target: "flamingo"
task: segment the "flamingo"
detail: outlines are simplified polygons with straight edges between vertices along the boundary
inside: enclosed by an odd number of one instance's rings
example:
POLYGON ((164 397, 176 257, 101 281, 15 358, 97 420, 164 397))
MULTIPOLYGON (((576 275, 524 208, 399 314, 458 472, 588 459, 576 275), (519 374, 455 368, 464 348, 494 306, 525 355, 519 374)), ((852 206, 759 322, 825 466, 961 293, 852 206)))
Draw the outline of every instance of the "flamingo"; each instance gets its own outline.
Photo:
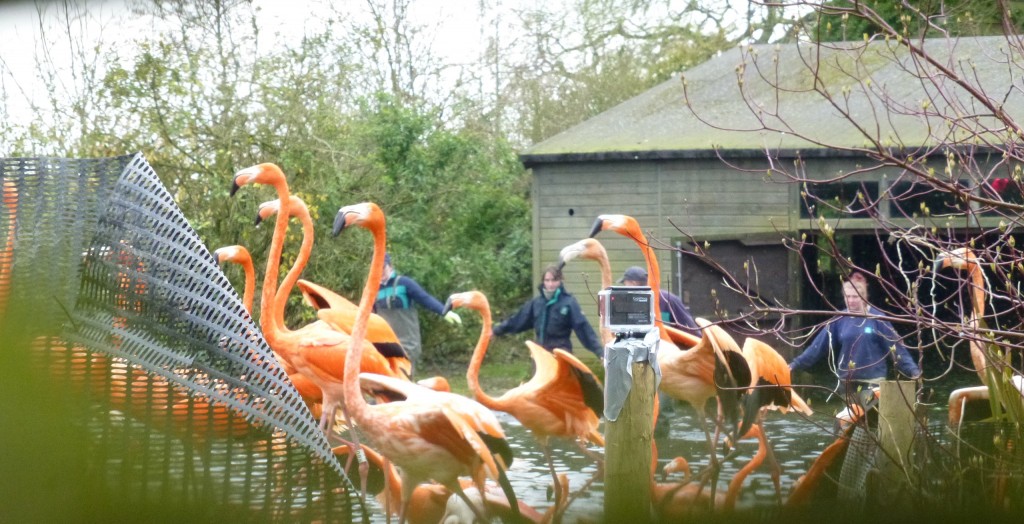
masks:
MULTIPOLYGON (((743 416, 736 434, 745 435, 754 424, 763 429, 763 418, 766 411, 777 410, 785 414, 792 410, 809 417, 814 413, 807 403, 792 389, 791 372, 785 359, 768 344, 753 338, 746 338, 741 352, 749 365, 751 380, 744 399, 743 416)), ((767 459, 772 469, 771 475, 778 496, 781 500, 781 486, 780 481, 781 469, 770 446, 766 445, 767 459)), ((761 438, 767 439, 767 434, 762 434, 761 438)))
MULTIPOLYGON (((325 306, 344 311, 344 315, 336 316, 336 327, 346 334, 351 334, 351 326, 357 312, 357 307, 344 297, 328 289, 310 282, 298 279, 310 259, 315 236, 314 225, 307 206, 301 198, 291 195, 289 205, 291 216, 297 217, 302 225, 303 233, 300 248, 292 267, 286 275, 278 289, 275 298, 275 319, 280 329, 286 329, 284 315, 288 298, 294 286, 299 283, 304 299, 316 310, 325 306)), ((387 359, 395 375, 408 377, 411 369, 411 363, 396 334, 383 318, 372 313, 366 339, 387 359)), ((278 199, 262 203, 259 207, 256 219, 257 225, 279 211, 280 205, 278 199)))
MULTIPOLYGON (((335 218, 333 232, 336 237, 346 227, 358 226, 366 229, 374 236, 373 256, 359 306, 359 314, 353 329, 350 349, 345 360, 344 387, 344 403, 351 418, 380 452, 400 468, 402 479, 402 505, 398 522, 404 523, 414 487, 429 479, 435 480, 454 492, 470 506, 477 518, 487 521, 483 511, 470 502, 458 481, 459 476, 468 475, 482 488, 485 475, 502 481, 514 512, 518 507, 503 470, 506 461, 511 461, 511 453, 502 428, 491 411, 484 408, 468 410, 465 404, 473 401, 452 394, 433 391, 417 385, 393 379, 389 382, 412 393, 400 401, 369 405, 361 394, 357 377, 369 315, 378 292, 383 269, 386 241, 386 224, 384 214, 375 203, 363 203, 341 208, 335 218), (488 443, 498 451, 497 458, 489 448, 488 443)), ((328 321, 333 310, 318 311, 320 317, 328 321)))
MULTIPOLYGON (((734 339, 718 326, 712 326, 707 320, 698 318, 697 323, 702 329, 700 338, 681 330, 657 322, 661 337, 661 347, 657 353, 657 361, 662 374, 660 389, 674 398, 688 402, 696 410, 700 427, 704 431, 710 452, 710 464, 713 480, 717 477, 718 464, 714 441, 706 425, 705 406, 708 399, 718 394, 720 408, 727 418, 737 418, 739 410, 739 384, 746 384, 749 379, 749 369, 734 339), (719 386, 730 387, 719 392, 719 386)), ((653 249, 635 218, 620 214, 606 214, 598 216, 588 236, 593 237, 603 231, 611 231, 633 240, 641 250, 647 265, 649 287, 657 292, 660 288, 660 267, 653 249)), ((655 319, 661 319, 660 302, 654 300, 655 319)))
MULTIPOLYGON (((290 205, 292 216, 298 217, 303 226, 303 239, 300 250, 292 267, 279 288, 275 306, 277 313, 276 320, 281 329, 286 329, 284 322, 284 309, 293 284, 299 287, 305 302, 316 310, 326 307, 338 311, 333 317, 332 327, 350 335, 358 310, 357 306, 346 298, 324 287, 309 281, 298 278, 308 261, 311 252, 314 235, 314 227, 307 205, 299 198, 292 195, 290 205)), ((412 372, 412 364, 397 335, 384 318, 372 312, 366 338, 388 361, 395 376, 410 379, 412 372)), ((450 386, 444 377, 436 376, 418 381, 419 384, 438 391, 450 391, 450 386)), ((257 225, 279 210, 278 200, 261 203, 256 220, 257 225)))
MULTIPOLYGON (((306 376, 322 390, 323 398, 320 428, 330 436, 337 409, 343 406, 344 359, 351 346, 349 335, 331 328, 323 323, 314 323, 294 331, 281 328, 277 320, 275 306, 277 302, 276 295, 280 259, 283 248, 283 240, 287 230, 291 199, 284 173, 274 163, 263 163, 244 169, 235 174, 231 194, 235 194, 240 187, 250 184, 264 184, 273 186, 278 194, 278 210, 266 267, 261 298, 260 326, 270 347, 296 370, 306 376)), ((361 369, 388 375, 394 374, 389 363, 372 345, 365 351, 359 351, 361 369)))
POLYGON ((604 447, 604 438, 598 430, 599 420, 604 408, 603 391, 599 380, 584 363, 568 352, 557 348, 551 352, 531 341, 526 341, 536 371, 530 381, 507 391, 497 399, 483 392, 479 382, 479 372, 487 351, 492 325, 492 319, 488 301, 485 295, 477 290, 452 294, 445 303, 445 312, 458 307, 466 307, 478 312, 482 319, 481 333, 473 352, 466 376, 468 386, 477 402, 490 409, 509 413, 533 434, 543 450, 556 491, 560 485, 555 471, 549 442, 552 437, 574 439, 588 455, 587 442, 604 447))
POLYGON ((682 457, 676 457, 663 467, 663 477, 675 473, 680 473, 684 476, 681 481, 667 482, 651 482, 651 498, 653 507, 660 520, 668 522, 685 520, 697 514, 706 513, 713 508, 721 508, 725 502, 726 494, 719 492, 712 496, 710 490, 705 488, 703 483, 692 481, 692 474, 688 461, 682 457))
MULTIPOLYGON (((599 265, 601 278, 601 289, 605 289, 611 286, 613 278, 607 252, 601 243, 593 238, 585 238, 563 248, 560 252, 559 259, 560 268, 572 260, 580 258, 596 261, 599 265)), ((614 341, 615 335, 603 324, 600 329, 602 341, 606 346, 614 341)))
POLYGON ((255 273, 252 259, 248 250, 244 247, 240 245, 234 245, 232 246, 227 246, 216 249, 213 254, 218 264, 229 262, 240 265, 243 269, 244 277, 243 306, 251 316, 255 290, 255 273))
POLYGON ((822 486, 822 481, 827 478, 830 470, 839 465, 849 447, 851 436, 856 427, 855 423, 851 423, 842 429, 840 436, 824 450, 814 461, 806 473, 797 479, 791 490, 785 503, 785 507, 794 507, 805 506, 818 497, 822 486))
POLYGON ((754 471, 762 465, 771 452, 768 442, 759 424, 753 424, 742 438, 757 438, 759 444, 755 455, 731 478, 726 494, 706 493, 703 483, 693 481, 688 462, 682 457, 677 457, 665 465, 665 473, 680 472, 685 476, 682 481, 670 483, 656 483, 652 481, 652 501, 656 511, 663 521, 681 521, 698 513, 705 512, 713 508, 728 512, 733 511, 745 480, 754 471))
POLYGON ((950 393, 948 404, 948 421, 951 426, 958 427, 962 424, 967 405, 976 401, 988 400, 991 407, 995 408, 996 399, 1006 407, 1015 406, 1019 407, 1024 399, 1024 377, 1015 373, 1011 376, 1010 384, 1014 387, 1018 394, 1011 397, 1007 394, 997 394, 995 399, 991 398, 991 391, 993 387, 1001 388, 1001 382, 996 378, 1007 369, 1012 369, 1007 359, 999 354, 994 345, 987 347, 979 338, 987 327, 983 317, 986 298, 986 287, 979 260, 970 248, 959 248, 952 251, 941 252, 934 262, 933 272, 949 267, 966 272, 971 280, 970 288, 972 311, 965 323, 964 330, 978 334, 969 339, 969 348, 973 365, 982 383, 981 386, 957 389, 950 393))
MULTIPOLYGON (((401 497, 401 481, 398 473, 393 464, 372 448, 363 444, 362 450, 370 466, 368 476, 368 489, 375 493, 378 501, 387 512, 397 516, 401 497)), ((416 486, 411 497, 409 516, 409 522, 413 524, 434 524, 440 521, 445 512, 445 506, 452 492, 442 485, 434 483, 427 483, 416 486)), ((336 446, 332 451, 341 463, 351 463, 350 457, 352 448, 348 445, 336 446)), ((464 488, 468 488, 471 484, 460 480, 464 488)))
MULTIPOLYGON (((560 498, 556 498, 555 503, 542 514, 522 501, 518 501, 518 508, 521 519, 516 519, 506 498, 488 485, 482 497, 476 486, 466 487, 466 493, 468 498, 486 507, 489 513, 498 517, 504 522, 509 521, 515 522, 521 520, 527 521, 537 524, 546 524, 557 520, 555 515, 559 515, 565 510, 568 500, 564 495, 560 498)), ((438 523, 445 524, 460 524, 474 521, 474 516, 471 510, 460 498, 448 498, 444 514, 438 523)), ((567 475, 559 473, 556 493, 569 493, 569 481, 567 475)))

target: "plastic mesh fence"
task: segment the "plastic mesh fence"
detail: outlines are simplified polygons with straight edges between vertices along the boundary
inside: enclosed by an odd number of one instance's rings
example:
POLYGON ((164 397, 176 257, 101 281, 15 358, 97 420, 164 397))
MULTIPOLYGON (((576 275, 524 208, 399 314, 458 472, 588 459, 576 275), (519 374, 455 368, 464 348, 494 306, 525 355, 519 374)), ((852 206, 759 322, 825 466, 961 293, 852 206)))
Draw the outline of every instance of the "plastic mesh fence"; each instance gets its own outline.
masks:
POLYGON ((8 365, 0 377, 8 386, 0 387, 8 413, 19 413, 29 405, 53 408, 54 431, 43 430, 51 446, 73 446, 75 461, 87 477, 89 495, 102 494, 101 500, 159 511, 168 507, 231 520, 350 521, 357 498, 326 440, 241 303, 238 296, 141 154, 107 159, 0 158, 0 338, 8 365))
POLYGON ((866 492, 866 480, 869 472, 873 466, 878 447, 877 442, 877 436, 863 425, 857 425, 850 437, 850 443, 845 456, 839 478, 838 493, 838 498, 853 507, 859 507, 863 504, 866 492))
POLYGON ((988 508, 1016 515, 1024 508, 1024 428, 1020 424, 1008 422, 972 422, 954 430, 943 423, 930 424, 916 442, 913 459, 915 480, 920 484, 921 490, 937 508, 954 510, 988 508))

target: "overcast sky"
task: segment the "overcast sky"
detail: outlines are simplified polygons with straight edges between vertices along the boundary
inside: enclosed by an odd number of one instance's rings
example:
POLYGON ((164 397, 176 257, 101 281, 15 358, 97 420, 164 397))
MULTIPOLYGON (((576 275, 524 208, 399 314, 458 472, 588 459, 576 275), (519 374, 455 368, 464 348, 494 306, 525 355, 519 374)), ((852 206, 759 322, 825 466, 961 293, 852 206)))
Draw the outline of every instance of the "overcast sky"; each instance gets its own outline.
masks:
MULTIPOLYGON (((25 98, 39 99, 45 95, 35 77, 38 61, 51 61, 59 71, 66 73, 69 68, 67 31, 103 41, 106 46, 132 46, 131 41, 150 28, 140 19, 131 17, 126 8, 126 0, 87 0, 78 4, 87 6, 88 16, 66 27, 61 26, 64 2, 40 2, 28 1, 0 2, 0 85, 8 96, 10 117, 20 119, 30 117, 25 98), (43 46, 43 37, 50 41, 50 46, 43 46)), ((414 1, 412 19, 418 23, 434 29, 430 48, 440 57, 452 63, 463 63, 477 58, 468 54, 480 50, 479 0, 414 1)), ((314 32, 322 26, 323 18, 312 13, 329 11, 328 5, 354 19, 367 16, 365 0, 252 0, 264 28, 262 38, 280 42, 299 42, 302 34, 314 32)), ((490 2, 507 10, 516 5, 538 0, 504 0, 490 2)))

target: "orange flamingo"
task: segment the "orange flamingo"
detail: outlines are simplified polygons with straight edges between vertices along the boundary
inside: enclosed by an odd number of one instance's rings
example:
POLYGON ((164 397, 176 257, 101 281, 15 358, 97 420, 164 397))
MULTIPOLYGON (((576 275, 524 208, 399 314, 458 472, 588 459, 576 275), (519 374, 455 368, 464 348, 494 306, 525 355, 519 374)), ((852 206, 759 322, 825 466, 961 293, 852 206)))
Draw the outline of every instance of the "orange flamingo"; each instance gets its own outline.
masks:
POLYGON ((683 480, 671 482, 651 482, 651 498, 653 507, 660 520, 668 522, 685 520, 699 514, 707 514, 714 508, 722 508, 726 498, 725 494, 720 492, 712 496, 711 491, 701 482, 692 481, 692 474, 688 461, 682 457, 676 457, 663 468, 663 476, 674 473, 683 473, 683 480))
MULTIPOLYGON (((367 229, 374 237, 373 257, 359 305, 359 314, 353 330, 351 348, 345 359, 344 403, 353 421, 381 453, 399 467, 402 475, 402 505, 399 521, 404 523, 414 486, 431 478, 454 492, 469 504, 477 518, 487 521, 483 512, 469 501, 458 481, 460 475, 470 475, 481 488, 486 475, 501 481, 512 506, 518 508, 501 466, 511 455, 503 430, 492 413, 484 408, 467 413, 456 400, 456 395, 433 391, 410 383, 391 380, 415 392, 402 400, 370 406, 362 396, 357 379, 364 338, 371 309, 379 288, 383 269, 386 241, 385 218, 379 207, 371 202, 341 208, 336 216, 333 229, 335 236, 347 227, 358 226, 367 229), (500 450, 498 457, 493 456, 488 444, 500 450)), ((330 309, 317 312, 322 318, 329 321, 330 309)))
POLYGON ((736 473, 730 482, 723 505, 723 509, 731 512, 734 508, 744 482, 747 476, 759 467, 771 453, 770 446, 760 424, 754 424, 742 438, 744 439, 753 437, 758 439, 758 448, 755 454, 747 464, 736 473))
POLYGON ((822 481, 829 477, 828 472, 841 464, 850 443, 850 438, 857 425, 852 423, 844 427, 839 437, 824 450, 814 461, 806 473, 797 479, 790 492, 785 503, 786 507, 797 507, 806 505, 818 498, 823 486, 822 481))
POLYGON ((248 313, 252 314, 255 289, 255 272, 252 259, 248 250, 244 247, 240 245, 220 247, 212 253, 219 264, 230 262, 240 265, 243 269, 244 277, 243 305, 248 313))
MULTIPOLYGON (((766 411, 777 410, 785 414, 792 410, 809 417, 813 412, 804 400, 792 389, 791 372, 785 359, 769 345, 754 338, 747 338, 744 342, 742 353, 748 364, 751 374, 750 384, 744 399, 743 416, 736 434, 745 435, 754 424, 762 428, 762 437, 767 443, 767 435, 763 434, 763 418, 766 411)), ((770 446, 766 445, 767 459, 772 469, 771 475, 778 496, 781 500, 781 469, 770 446)))
MULTIPOLYGON (((339 310, 343 314, 335 317, 337 328, 349 335, 357 312, 357 307, 347 299, 321 286, 298 278, 306 266, 311 254, 315 235, 314 226, 308 207, 299 197, 292 195, 289 205, 291 216, 299 219, 303 230, 302 240, 299 251, 292 266, 279 287, 275 299, 276 320, 280 329, 286 329, 284 315, 289 295, 296 284, 300 284, 304 299, 316 310, 325 305, 339 310)), ((409 377, 411 368, 411 363, 396 334, 383 318, 372 313, 366 339, 387 359, 395 375, 409 377)), ((279 211, 280 205, 278 199, 260 204, 256 220, 257 225, 279 211)))
MULTIPOLYGON (((557 515, 561 515, 567 506, 568 500, 564 495, 560 498, 556 498, 555 503, 542 514, 522 501, 518 501, 519 519, 514 515, 508 501, 503 494, 487 484, 483 497, 475 486, 465 487, 467 497, 476 503, 487 508, 487 512, 505 522, 527 521, 537 524, 544 524, 556 521, 557 515)), ((448 498, 444 514, 438 523, 445 524, 459 524, 474 521, 474 516, 470 508, 460 498, 448 498)), ((564 494, 569 492, 569 481, 567 475, 559 474, 555 492, 564 494)))
MULTIPOLYGON (((728 419, 738 418, 740 386, 749 382, 749 369, 738 346, 730 335, 716 325, 712 325, 704 319, 695 319, 703 331, 700 338, 658 321, 662 346, 657 353, 658 364, 662 374, 660 389, 674 398, 690 403, 697 412, 700 427, 704 431, 711 456, 710 465, 713 477, 717 477, 718 463, 714 440, 706 424, 705 405, 710 397, 718 396, 720 409, 728 419)), ((660 289, 660 267, 653 249, 634 217, 620 214, 607 214, 598 216, 588 237, 593 237, 603 231, 611 231, 633 240, 641 250, 647 265, 649 287, 656 292, 660 289)), ((655 299, 655 319, 661 319, 660 303, 655 299)))
MULTIPOLYGON (((393 464, 372 448, 363 445, 362 450, 370 466, 368 474, 368 489, 375 494, 378 501, 388 514, 398 515, 401 496, 401 479, 393 464)), ((452 492, 440 484, 427 483, 415 486, 411 499, 408 517, 411 524, 434 524, 440 521, 445 512, 446 503, 452 492)), ((341 463, 351 464, 351 446, 343 445, 332 450, 341 463)), ((459 480, 465 489, 472 483, 459 480)), ((347 471, 350 475, 355 472, 347 471)))
MULTIPOLYGON (((933 272, 937 272, 942 269, 951 267, 959 271, 966 271, 970 281, 970 291, 972 310, 965 327, 973 332, 985 328, 983 319, 986 296, 984 277, 977 257, 973 251, 967 248, 960 248, 949 252, 941 252, 934 262, 933 272)), ((986 371, 989 367, 984 346, 975 336, 969 340, 970 355, 976 372, 983 385, 989 385, 989 378, 986 371)))
POLYGON ((683 457, 678 457, 665 466, 665 472, 683 472, 684 480, 673 483, 656 483, 652 481, 652 501, 659 516, 665 521, 680 521, 699 513, 706 513, 713 508, 733 512, 744 482, 749 475, 764 463, 765 459, 771 454, 770 446, 759 424, 753 424, 742 438, 757 438, 759 444, 755 455, 732 477, 725 495, 712 493, 700 482, 692 481, 688 462, 683 457))
POLYGON ((468 387, 477 401, 487 408, 509 413, 533 434, 543 450, 556 491, 559 485, 551 454, 550 442, 551 436, 575 440, 586 454, 590 454, 586 447, 588 442, 604 447, 604 438, 598 430, 599 420, 604 408, 603 391, 599 380, 584 363, 568 352, 557 348, 552 352, 531 341, 526 341, 536 371, 530 381, 507 391, 497 399, 483 392, 479 382, 479 372, 487 351, 492 325, 492 319, 488 301, 485 295, 477 290, 452 294, 445 303, 445 311, 462 306, 479 312, 482 319, 481 333, 473 352, 466 376, 468 387))
MULTIPOLYGON (((942 269, 951 267, 959 271, 966 271, 970 280, 970 291, 972 310, 964 326, 965 330, 974 334, 968 341, 972 362, 983 385, 954 390, 949 397, 948 406, 948 421, 951 426, 958 427, 962 424, 968 405, 988 401, 990 414, 993 400, 991 396, 992 387, 1000 383, 994 379, 1010 367, 1010 362, 994 346, 988 346, 979 339, 987 328, 986 322, 983 318, 986 298, 986 287, 979 260, 970 248, 960 248, 952 251, 940 253, 934 262, 933 271, 937 272, 942 269)), ((1024 395, 1024 377, 1015 373, 1011 378, 1011 384, 1019 394, 1024 395)), ((1020 405, 1021 399, 1013 398, 1015 404, 1020 405)), ((997 395, 1002 402, 1011 398, 1002 399, 1003 395, 997 395)))
MULTIPOLYGON (((278 166, 270 163, 264 163, 239 171, 233 178, 232 196, 241 186, 252 184, 264 184, 273 186, 278 194, 278 210, 266 267, 261 298, 260 326, 270 347, 296 370, 306 376, 322 390, 323 399, 320 427, 330 436, 337 409, 343 407, 345 355, 351 347, 349 335, 333 329, 322 323, 311 324, 297 330, 280 329, 275 311, 280 257, 283 249, 283 242, 287 229, 291 201, 286 178, 278 166)), ((389 375, 393 374, 389 363, 372 345, 365 351, 359 351, 362 370, 389 375)), ((366 341, 360 339, 360 345, 366 341)))
MULTIPOLYGON (((255 284, 255 273, 251 256, 247 249, 239 245, 218 248, 213 254, 219 263, 229 262, 236 263, 242 266, 245 277, 243 304, 248 312, 252 313, 255 284)), ((319 418, 321 414, 322 393, 319 387, 307 377, 298 372, 289 364, 279 357, 278 359, 281 363, 286 373, 296 389, 315 417, 319 418)))
POLYGON ((765 410, 776 410, 787 414, 791 409, 810 417, 814 413, 807 404, 792 388, 791 372, 785 359, 768 344, 753 338, 747 338, 744 342, 742 353, 746 360, 751 373, 750 387, 746 395, 744 415, 738 434, 745 434, 751 425, 760 420, 765 410))
MULTIPOLYGON (((560 267, 577 258, 592 260, 599 264, 601 278, 601 289, 605 289, 611 286, 613 278, 607 252, 601 243, 593 238, 586 238, 565 247, 560 252, 560 267)), ((615 335, 602 324, 600 330, 602 341, 606 346, 614 341, 615 335)))

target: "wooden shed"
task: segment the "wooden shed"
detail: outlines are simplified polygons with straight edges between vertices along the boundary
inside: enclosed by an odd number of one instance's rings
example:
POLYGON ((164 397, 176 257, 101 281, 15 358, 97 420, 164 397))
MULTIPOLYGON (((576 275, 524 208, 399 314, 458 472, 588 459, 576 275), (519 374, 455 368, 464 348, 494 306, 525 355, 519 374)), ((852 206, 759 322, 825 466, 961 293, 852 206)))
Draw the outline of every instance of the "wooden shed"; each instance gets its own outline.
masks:
MULTIPOLYGON (((941 122, 907 110, 906 115, 883 111, 878 96, 913 109, 935 96, 919 78, 920 68, 904 47, 888 41, 844 43, 824 49, 813 44, 761 45, 734 48, 599 115, 523 151, 520 160, 532 170, 534 273, 538 282, 544 265, 556 261, 561 248, 586 236, 598 214, 619 213, 635 216, 655 245, 692 249, 694 244, 711 245, 710 255, 741 277, 751 262, 757 268, 759 292, 791 306, 815 306, 800 262, 803 255, 782 245, 782 235, 819 234, 821 223, 801 198, 801 185, 769 175, 770 162, 792 168, 797 160, 803 176, 824 181, 871 163, 863 154, 844 151, 843 147, 863 147, 867 140, 832 104, 813 89, 817 77, 823 89, 842 96, 852 119, 884 139, 909 149, 937 141, 928 131, 941 122), (786 128, 797 133, 763 130, 786 128), (821 68, 816 78, 811 68, 821 68)), ((886 196, 888 189, 915 196, 898 205, 881 205, 882 218, 908 226, 913 220, 934 226, 939 220, 928 217, 904 218, 907 207, 926 203, 940 216, 947 202, 923 192, 915 195, 915 184, 894 168, 872 170, 817 189, 852 205, 849 214, 825 221, 848 241, 854 261, 870 268, 879 256, 877 242, 870 242, 878 221, 856 210, 856 191, 886 196)), ((923 46, 939 60, 971 67, 981 82, 997 90, 1006 110, 1024 116, 1024 98, 1016 89, 1003 36, 952 40, 926 40, 923 46)), ((672 249, 659 250, 663 286, 681 295, 696 317, 738 313, 745 303, 724 288, 719 273, 672 249)), ((597 266, 580 261, 565 269, 566 287, 578 297, 592 323, 597 323, 596 301, 599 279, 597 266)), ((635 244, 609 232, 598 237, 607 248, 616 280, 629 265, 644 265, 635 244)), ((938 175, 961 184, 972 183, 961 173, 937 168, 938 175)), ((939 227, 977 227, 979 223, 950 222, 947 216, 939 227)), ((949 107, 932 107, 942 113, 949 107)))

